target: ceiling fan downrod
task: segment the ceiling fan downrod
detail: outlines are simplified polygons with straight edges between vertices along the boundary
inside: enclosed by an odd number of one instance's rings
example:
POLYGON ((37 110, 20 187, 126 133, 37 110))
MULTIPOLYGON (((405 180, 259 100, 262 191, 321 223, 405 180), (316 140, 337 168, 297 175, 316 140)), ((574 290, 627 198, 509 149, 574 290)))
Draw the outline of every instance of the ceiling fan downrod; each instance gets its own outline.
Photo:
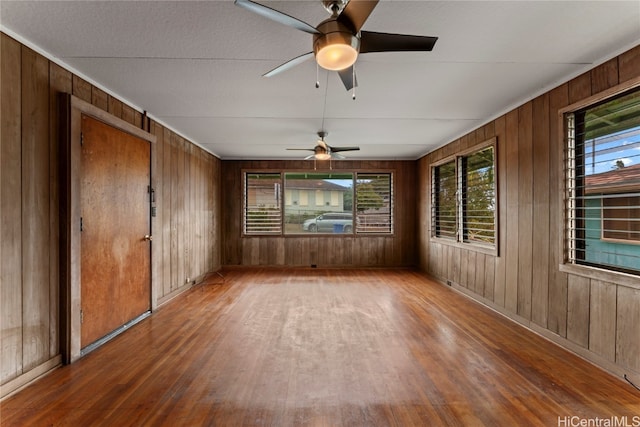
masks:
POLYGON ((333 16, 338 16, 342 11, 348 2, 348 0, 322 0, 323 7, 333 16))

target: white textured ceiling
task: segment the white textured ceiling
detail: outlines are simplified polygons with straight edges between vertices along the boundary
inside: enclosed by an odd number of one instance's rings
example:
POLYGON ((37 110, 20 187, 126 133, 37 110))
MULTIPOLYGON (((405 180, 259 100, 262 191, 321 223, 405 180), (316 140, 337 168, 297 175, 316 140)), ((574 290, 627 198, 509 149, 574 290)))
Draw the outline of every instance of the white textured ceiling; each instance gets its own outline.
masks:
MULTIPOLYGON (((415 159, 526 101, 640 42, 640 1, 407 1, 381 0, 365 24, 363 30, 439 37, 433 52, 373 53, 361 55, 356 64, 358 85, 354 102, 336 74, 320 70, 320 88, 316 90, 316 64, 312 60, 268 79, 260 75, 294 57, 311 50, 311 35, 275 23, 234 5, 232 1, 0 1, 0 23, 2 30, 83 76, 223 159, 274 159, 301 158, 300 153, 285 148, 312 148, 319 130, 328 130, 327 142, 332 145, 359 145, 362 151, 346 153, 350 159, 415 159)), ((261 3, 315 25, 328 16, 320 0, 308 1, 265 1, 261 3)))

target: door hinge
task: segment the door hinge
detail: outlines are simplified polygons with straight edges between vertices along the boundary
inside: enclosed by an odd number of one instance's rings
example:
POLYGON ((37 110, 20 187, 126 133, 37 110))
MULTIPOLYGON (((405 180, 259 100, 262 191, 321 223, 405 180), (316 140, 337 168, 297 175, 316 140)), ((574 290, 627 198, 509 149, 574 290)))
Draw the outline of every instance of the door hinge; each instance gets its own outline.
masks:
POLYGON ((80 323, 82 324, 83 322, 84 314, 83 310, 80 310, 80 323))
POLYGON ((83 229, 83 219, 84 218, 80 217, 80 230, 82 233, 83 229))
POLYGON ((82 146, 84 143, 84 135, 81 131, 80 138, 80 145, 82 146))

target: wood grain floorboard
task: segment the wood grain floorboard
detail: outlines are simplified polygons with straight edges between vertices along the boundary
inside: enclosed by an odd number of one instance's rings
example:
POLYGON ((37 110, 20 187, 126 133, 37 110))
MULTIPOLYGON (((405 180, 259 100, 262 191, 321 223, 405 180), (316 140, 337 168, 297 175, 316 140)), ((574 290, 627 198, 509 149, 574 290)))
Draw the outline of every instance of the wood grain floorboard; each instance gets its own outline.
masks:
POLYGON ((471 300, 410 270, 276 269, 235 269, 224 272, 224 283, 216 275, 160 308, 157 312, 72 365, 62 367, 0 403, 0 425, 5 426, 507 426, 558 426, 559 418, 576 416, 581 420, 627 416, 627 422, 640 424, 640 391, 471 300))

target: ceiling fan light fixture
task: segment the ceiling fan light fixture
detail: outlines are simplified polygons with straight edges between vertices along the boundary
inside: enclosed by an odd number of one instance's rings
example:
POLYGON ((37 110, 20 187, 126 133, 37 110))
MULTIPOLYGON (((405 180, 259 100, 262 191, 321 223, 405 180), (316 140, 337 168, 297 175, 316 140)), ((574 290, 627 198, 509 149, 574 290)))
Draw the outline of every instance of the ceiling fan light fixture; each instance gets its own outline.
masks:
POLYGON ((356 62, 360 46, 360 39, 356 36, 343 24, 333 19, 329 19, 318 26, 318 29, 323 33, 314 35, 314 52, 317 63, 322 67, 328 70, 335 71, 342 70, 350 67, 356 62))
POLYGON ((325 153, 316 153, 314 157, 315 157, 316 160, 328 160, 332 157, 331 156, 329 153, 323 152, 325 153))
POLYGON ((342 70, 348 68, 353 65, 356 61, 358 54, 357 50, 350 45, 339 43, 327 45, 320 48, 316 53, 316 59, 319 65, 323 68, 334 71, 342 70))

